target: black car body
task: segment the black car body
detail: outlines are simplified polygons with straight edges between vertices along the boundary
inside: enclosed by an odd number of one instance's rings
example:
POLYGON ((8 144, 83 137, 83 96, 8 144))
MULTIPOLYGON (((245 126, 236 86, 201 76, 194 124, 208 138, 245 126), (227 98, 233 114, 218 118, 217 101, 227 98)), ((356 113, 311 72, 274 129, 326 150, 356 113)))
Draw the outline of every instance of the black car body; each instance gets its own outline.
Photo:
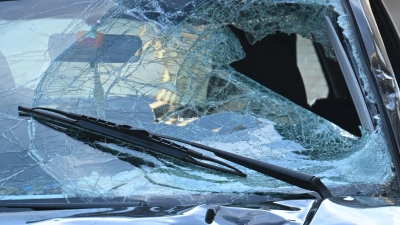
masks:
POLYGON ((397 224, 400 220, 397 173, 400 169, 400 119, 398 77, 400 73, 399 35, 384 2, 359 0, 341 1, 228 1, 186 0, 122 1, 67 2, 57 6, 29 2, 24 8, 18 1, 0 2, 0 40, 1 66, 0 107, 0 217, 3 224, 127 224, 369 224, 397 224), (321 78, 326 81, 328 93, 311 104, 307 100, 304 73, 299 67, 298 42, 301 36, 312 41, 311 48, 317 60, 321 78), (211 166, 186 158, 183 162, 177 153, 167 153, 170 146, 186 153, 193 150, 212 161, 211 166), (75 114, 73 118, 52 119, 36 112, 56 113, 53 109, 75 114), (220 155, 219 150, 241 156, 240 161, 220 155), (241 161, 248 159, 262 166, 254 168, 241 161), (93 124, 92 128, 82 128, 78 119, 93 124), (18 16, 13 9, 30 9, 18 16), (110 128, 108 133, 103 133, 102 128, 110 128), (18 31, 24 35, 15 35, 13 30, 18 31), (225 169, 214 169, 222 165, 225 169))

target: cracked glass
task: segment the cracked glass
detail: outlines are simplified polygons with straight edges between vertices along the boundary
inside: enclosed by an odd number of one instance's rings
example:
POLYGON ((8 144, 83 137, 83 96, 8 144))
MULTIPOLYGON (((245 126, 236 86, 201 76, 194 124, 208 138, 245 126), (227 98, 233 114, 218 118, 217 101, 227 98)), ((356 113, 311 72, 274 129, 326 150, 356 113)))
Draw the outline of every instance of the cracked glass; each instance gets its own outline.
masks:
MULTIPOLYGON (((197 203, 208 202, 206 196, 213 194, 268 194, 273 192, 300 193, 305 191, 227 161, 247 174, 246 178, 210 170, 122 143, 92 140, 81 133, 56 131, 30 118, 18 116, 18 105, 29 107, 47 107, 90 116, 198 143, 320 177, 335 195, 352 194, 356 192, 375 193, 392 178, 391 161, 386 141, 381 131, 378 114, 376 132, 370 133, 360 128, 361 136, 354 135, 310 111, 307 105, 303 105, 264 86, 235 69, 234 63, 246 57, 244 41, 234 32, 240 29, 245 36, 246 45, 255 45, 260 41, 277 33, 299 35, 322 45, 327 57, 336 59, 324 23, 324 15, 339 23, 335 28, 352 42, 353 38, 340 4, 336 1, 211 1, 203 0, 73 1, 59 1, 49 4, 44 0, 21 6, 17 2, 1 2, 0 17, 0 199, 27 198, 34 196, 59 196, 67 199, 75 196, 87 198, 99 197, 166 196, 204 196, 201 200, 190 198, 197 203)), ((290 75, 280 86, 289 90, 290 75)), ((269 79, 292 72, 275 74, 271 67, 269 79)), ((206 155, 216 157, 211 153, 196 149, 206 155)))

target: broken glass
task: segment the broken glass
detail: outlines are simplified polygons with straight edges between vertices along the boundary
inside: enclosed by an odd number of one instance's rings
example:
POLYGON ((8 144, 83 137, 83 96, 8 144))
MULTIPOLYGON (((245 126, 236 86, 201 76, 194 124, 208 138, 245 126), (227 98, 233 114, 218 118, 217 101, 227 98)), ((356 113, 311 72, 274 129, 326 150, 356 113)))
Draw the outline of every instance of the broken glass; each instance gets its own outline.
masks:
MULTIPOLYGON (((357 137, 234 70, 229 64, 246 57, 240 42, 226 25, 230 24, 245 31, 248 42, 252 44, 278 31, 289 34, 295 33, 322 44, 328 57, 335 58, 323 21, 325 15, 336 21, 336 15, 344 17, 341 5, 334 1, 200 1, 141 0, 137 1, 94 1, 71 19, 52 18, 51 14, 62 8, 49 8, 15 20, 4 17, 0 22, 0 42, 2 80, 0 87, 1 102, 0 113, 0 152, 1 156, 0 199, 8 196, 57 194, 67 198, 73 196, 85 197, 150 196, 162 195, 189 196, 194 194, 227 193, 245 194, 301 191, 275 179, 230 163, 248 175, 244 178, 217 172, 180 162, 169 157, 151 154, 144 149, 130 150, 136 146, 107 142, 94 142, 78 133, 61 133, 30 119, 18 117, 17 106, 49 107, 99 118, 148 130, 152 132, 184 139, 317 176, 337 194, 353 194, 348 187, 356 186, 358 191, 365 192, 392 179, 391 162, 386 142, 379 125, 373 134, 362 130, 362 137, 357 137), (34 23, 33 33, 29 34, 40 42, 40 50, 23 43, 19 54, 9 48, 18 44, 11 29, 25 29, 34 23), (47 21, 62 23, 47 31, 43 24, 47 21), (42 14, 49 14, 48 18, 34 18, 42 14)), ((351 38, 346 21, 342 19, 336 29, 351 38)), ((202 153, 211 157, 216 157, 208 152, 202 153)), ((66 4, 70 7, 81 2, 66 4)))

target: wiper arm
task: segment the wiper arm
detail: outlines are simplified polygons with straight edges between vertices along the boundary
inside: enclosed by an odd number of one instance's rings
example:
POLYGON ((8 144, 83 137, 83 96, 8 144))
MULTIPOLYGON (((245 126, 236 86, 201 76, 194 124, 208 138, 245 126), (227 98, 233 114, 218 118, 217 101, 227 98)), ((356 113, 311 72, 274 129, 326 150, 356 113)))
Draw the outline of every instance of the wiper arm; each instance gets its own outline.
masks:
POLYGON ((48 108, 27 108, 19 106, 18 109, 22 112, 32 116, 41 123, 42 120, 61 126, 73 127, 119 140, 125 142, 140 146, 198 165, 208 168, 245 177, 245 174, 230 165, 215 159, 202 155, 202 154, 170 141, 171 140, 187 144, 213 153, 219 157, 274 178, 304 189, 317 192, 323 198, 327 198, 332 196, 327 187, 322 183, 318 177, 274 165, 264 162, 217 149, 211 147, 169 136, 164 135, 154 134, 148 131, 135 129, 127 125, 118 125, 114 123, 83 115, 76 114, 48 108), (230 168, 228 169, 208 164, 195 160, 195 158, 211 161, 230 168), (48 111, 59 114, 70 119, 68 119, 49 113, 42 111, 48 111))
POLYGON ((162 135, 158 135, 159 137, 166 138, 184 143, 205 150, 212 152, 217 156, 245 167, 254 170, 263 174, 285 182, 304 189, 314 191, 318 193, 322 198, 327 198, 332 196, 329 190, 322 182, 318 177, 307 174, 278 166, 257 160, 246 157, 232 153, 217 149, 204 145, 196 143, 173 137, 162 135))

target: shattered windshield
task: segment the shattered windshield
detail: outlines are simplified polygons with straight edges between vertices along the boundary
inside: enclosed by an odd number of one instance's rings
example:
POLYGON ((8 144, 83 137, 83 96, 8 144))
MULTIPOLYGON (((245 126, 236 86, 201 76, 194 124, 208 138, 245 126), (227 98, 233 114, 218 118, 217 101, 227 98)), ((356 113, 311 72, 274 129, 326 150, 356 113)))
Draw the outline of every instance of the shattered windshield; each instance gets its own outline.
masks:
MULTIPOLYGON (((77 132, 60 132, 29 118, 19 116, 17 107, 47 107, 90 116, 198 143, 291 169, 318 176, 336 195, 378 191, 378 187, 392 178, 391 161, 387 145, 380 128, 378 114, 376 131, 369 132, 361 128, 352 133, 314 113, 307 102, 291 87, 297 84, 295 73, 301 75, 295 63, 286 52, 287 42, 278 43, 279 49, 263 46, 252 52, 246 51, 266 39, 276 45, 275 40, 289 39, 295 34, 319 44, 327 58, 336 60, 323 20, 326 15, 334 22, 338 33, 346 37, 350 49, 353 38, 341 5, 338 1, 209 1, 205 0, 69 1, 52 5, 43 0, 23 6, 10 2, 0 2, 0 184, 0 200, 20 196, 47 195, 68 197, 119 197, 169 195, 175 196, 208 195, 212 193, 234 194, 248 194, 278 192, 302 193, 300 189, 227 161, 248 175, 246 178, 210 170, 161 155, 151 154, 144 149, 119 143, 87 139, 77 132), (266 67, 262 71, 237 63, 246 58, 266 67), (274 59, 285 59, 285 64, 277 65, 274 59), (258 74, 265 82, 255 79, 250 73, 258 74), (262 54, 269 56, 265 61, 257 61, 262 54), (13 8, 23 7, 23 14, 13 8)), ((212 153, 196 149, 206 155, 216 158, 212 153)), ((373 95, 367 99, 373 102, 373 95)))

